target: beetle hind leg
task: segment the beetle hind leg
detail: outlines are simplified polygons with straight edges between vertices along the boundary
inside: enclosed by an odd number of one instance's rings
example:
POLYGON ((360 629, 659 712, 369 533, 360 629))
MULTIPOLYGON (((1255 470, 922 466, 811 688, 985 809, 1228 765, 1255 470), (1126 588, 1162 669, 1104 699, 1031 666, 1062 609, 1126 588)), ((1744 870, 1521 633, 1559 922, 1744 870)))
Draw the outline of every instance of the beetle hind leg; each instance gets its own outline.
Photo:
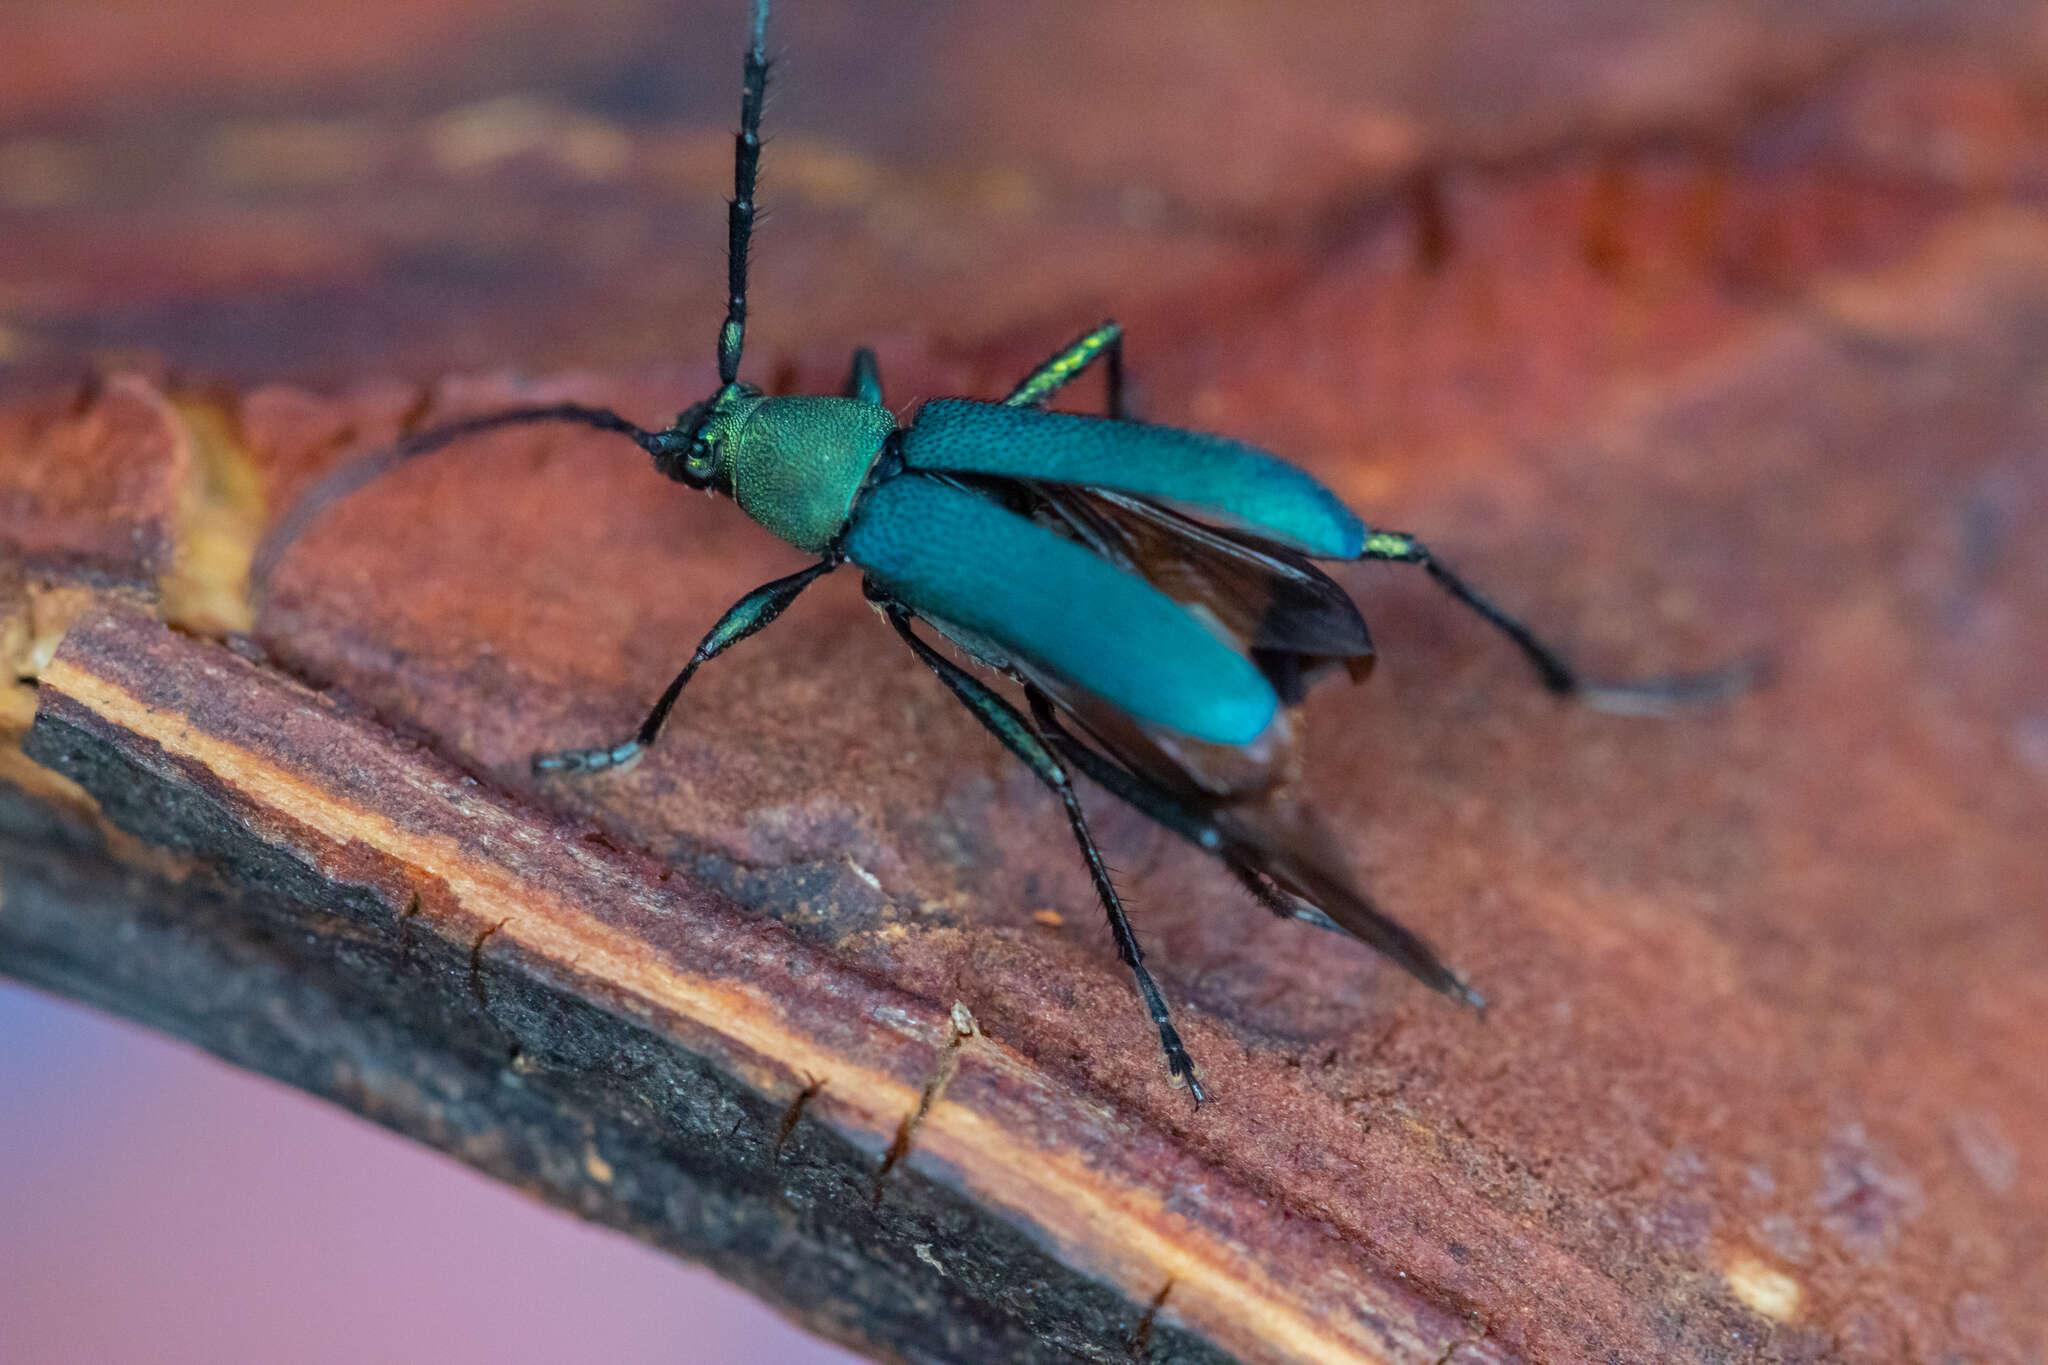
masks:
POLYGON ((1162 991, 1143 962, 1143 954, 1107 868, 1097 848, 1066 769, 1041 735, 1013 706, 920 638, 912 628, 908 611, 871 587, 868 594, 881 606, 896 631, 919 657, 994 736, 1033 771, 1060 799, 1104 910, 1120 957, 1131 972, 1143 1004, 1158 1033, 1170 1075, 1186 1084, 1192 1098, 1199 1105, 1206 1097, 1162 991))
POLYGON ((1420 565, 1442 590, 1508 638, 1530 663, 1544 689, 1555 695, 1575 699, 1591 708, 1618 714, 1659 715, 1684 706, 1710 704, 1732 698, 1758 685, 1766 670, 1765 660, 1753 656, 1718 669, 1625 683, 1589 680, 1566 663, 1559 652, 1453 572, 1415 537, 1398 532, 1376 531, 1369 534, 1359 558, 1420 565))

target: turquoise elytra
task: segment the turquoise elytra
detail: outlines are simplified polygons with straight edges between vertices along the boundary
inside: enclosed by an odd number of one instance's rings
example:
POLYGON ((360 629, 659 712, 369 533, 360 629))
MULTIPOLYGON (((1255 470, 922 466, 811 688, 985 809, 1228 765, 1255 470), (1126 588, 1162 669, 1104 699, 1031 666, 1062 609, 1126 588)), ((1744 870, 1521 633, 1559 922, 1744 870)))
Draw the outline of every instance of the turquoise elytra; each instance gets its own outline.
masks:
POLYGON ((1164 501, 1202 518, 1271 539, 1316 557, 1355 559, 1363 548, 1366 527, 1334 494, 1301 469, 1254 447, 1215 435, 1146 424, 953 399, 926 402, 905 432, 902 447, 906 467, 1102 487, 1164 501))
POLYGON ((1246 745, 1263 732, 1276 713, 1279 699, 1258 669, 1163 593, 1077 544, 971 491, 908 471, 876 486, 861 498, 842 544, 849 558, 895 599, 943 626, 956 627, 1071 681, 1141 720, 1217 744, 1246 745))
POLYGON ((845 526, 855 496, 897 423, 892 412, 878 404, 828 396, 794 396, 759 400, 721 443, 726 454, 723 472, 737 504, 757 523, 796 547, 813 553, 823 551, 845 526))

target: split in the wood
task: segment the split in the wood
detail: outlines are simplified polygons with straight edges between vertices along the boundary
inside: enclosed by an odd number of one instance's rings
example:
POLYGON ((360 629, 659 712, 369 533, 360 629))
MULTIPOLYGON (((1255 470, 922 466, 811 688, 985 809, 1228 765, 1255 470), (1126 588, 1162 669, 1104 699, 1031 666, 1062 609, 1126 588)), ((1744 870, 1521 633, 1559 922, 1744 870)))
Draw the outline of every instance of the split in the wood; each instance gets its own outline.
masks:
POLYGON ((781 1118, 772 1151, 779 1157, 801 1118, 806 1107, 824 1087, 825 1082, 821 1079, 807 1076, 805 1083, 781 1118))
POLYGON ((479 1008, 486 1016, 490 1016, 490 1006, 481 971, 483 951, 488 941, 509 923, 509 917, 490 925, 481 932, 472 944, 469 956, 469 985, 479 1008))
POLYGON ((1142 1361, 1148 1352, 1157 1317, 1174 1286, 1174 1279, 1169 1277, 1150 1301, 1140 1318, 1130 1338, 1128 1353, 1132 1361, 1142 1361))
POLYGON ((922 1093, 917 1108, 903 1120, 875 1175, 872 1192, 873 1202, 879 1207, 887 1177, 894 1168, 911 1150, 917 1129, 950 1084, 959 1067, 959 1051, 965 1040, 978 1032, 978 1025, 965 1005, 956 1001, 952 1006, 936 1067, 922 1093))

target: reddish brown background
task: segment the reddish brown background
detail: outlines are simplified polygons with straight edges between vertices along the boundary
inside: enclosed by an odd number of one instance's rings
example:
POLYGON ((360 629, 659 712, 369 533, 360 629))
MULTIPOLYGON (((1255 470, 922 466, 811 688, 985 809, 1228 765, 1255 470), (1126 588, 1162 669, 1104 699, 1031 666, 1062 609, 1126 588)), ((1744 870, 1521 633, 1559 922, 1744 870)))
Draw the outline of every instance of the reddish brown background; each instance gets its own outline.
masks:
MULTIPOLYGON (((1654 725, 1568 712, 1533 694, 1507 652, 1398 570, 1352 573, 1387 657, 1369 690, 1319 694, 1313 790, 1383 898, 1433 935, 1497 1004, 1484 1025, 1424 996, 1359 951, 1256 918, 1210 868, 1120 811, 1100 820, 1218 1103, 1194 1117, 1165 1085, 1051 810, 835 583, 696 685, 679 731, 628 779, 545 797, 699 872, 899 985, 972 1009, 1056 1076, 1105 1095, 1441 1296, 1504 1356, 2040 1360, 2048 1289, 2048 1095, 2037 1047, 2048 996, 2048 693, 2043 692, 2048 344, 2048 15, 2020 4, 1751 6, 803 5, 781 10, 749 367, 777 387, 833 385, 855 341, 879 346, 892 400, 995 390, 1087 321, 1122 317, 1146 413, 1255 438, 1313 467, 1372 518, 1418 531, 1602 672, 1657 672, 1768 645, 1776 682, 1729 710, 1654 725), (1754 1262, 1800 1286, 1787 1323, 1742 1307, 1728 1274, 1754 1262)), ((717 303, 737 6, 515 3, 24 5, 0 17, 0 385, 44 404, 92 367, 134 366, 210 402, 257 459, 275 507, 342 450, 418 417, 522 394, 603 397, 652 422, 703 391, 717 303)), ((523 755, 628 724, 726 601, 792 561, 725 509, 654 486, 629 449, 538 436, 478 445, 398 477, 335 514, 288 565, 261 633, 280 660, 521 790, 523 755)))

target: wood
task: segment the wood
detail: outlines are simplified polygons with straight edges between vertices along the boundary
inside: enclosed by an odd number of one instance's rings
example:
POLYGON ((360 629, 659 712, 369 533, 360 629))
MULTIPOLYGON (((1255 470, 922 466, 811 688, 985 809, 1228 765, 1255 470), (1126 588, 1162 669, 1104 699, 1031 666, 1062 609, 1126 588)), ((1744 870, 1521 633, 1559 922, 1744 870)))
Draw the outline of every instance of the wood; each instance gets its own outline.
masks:
MULTIPOLYGON (((1719 5, 1592 22, 1534 10, 1522 29, 1345 7, 1216 7, 1171 33, 1119 6, 960 6, 898 27, 798 12, 784 31, 748 366, 780 387, 832 388, 855 341, 878 341, 891 397, 1000 392, 1045 351, 1114 309, 1147 415, 1251 438, 1301 459, 1375 521, 1418 533, 1600 674, 1655 673, 1770 648, 1774 682, 1729 709, 1651 724, 1560 709, 1529 686, 1509 651, 1402 569, 1351 572, 1384 657, 1368 688, 1318 692, 1308 788, 1388 907, 1428 932, 1494 1003, 1483 1022, 1423 993, 1356 946, 1263 915, 1215 867, 1092 791, 1087 798, 1215 1102, 1198 1112, 1168 1083, 1053 807, 875 622, 844 574, 694 682, 670 736, 630 773, 583 784, 530 778, 528 753, 621 733, 734 597, 798 563, 725 506, 663 488, 629 444, 573 431, 510 432, 435 456, 334 509, 257 597, 243 578, 254 537, 327 467, 402 430, 513 399, 606 401, 649 423, 708 391, 736 22, 615 0, 568 58, 543 0, 436 7, 436 50, 493 49, 529 102, 488 106, 493 69, 419 57, 411 6, 359 4, 351 40, 253 21, 206 76, 107 50, 0 96, 36 146, 0 150, 0 643, 15 666, 0 816, 0 969, 178 1033, 736 1278, 817 1329, 885 1358, 1300 1361, 2036 1359, 2048 1350, 2048 1081, 2037 1061, 2047 990, 2047 552, 2029 531, 2048 503, 2048 246, 2038 48, 2003 6, 1955 5, 1928 31, 1821 5, 1788 32, 1719 5), (677 46, 679 104, 633 106, 632 64, 657 32, 677 46), (321 121, 270 82, 286 52, 321 121), (925 117, 881 108, 877 71, 925 117)), ((0 46, 61 41, 62 7, 0 20, 0 46)))

